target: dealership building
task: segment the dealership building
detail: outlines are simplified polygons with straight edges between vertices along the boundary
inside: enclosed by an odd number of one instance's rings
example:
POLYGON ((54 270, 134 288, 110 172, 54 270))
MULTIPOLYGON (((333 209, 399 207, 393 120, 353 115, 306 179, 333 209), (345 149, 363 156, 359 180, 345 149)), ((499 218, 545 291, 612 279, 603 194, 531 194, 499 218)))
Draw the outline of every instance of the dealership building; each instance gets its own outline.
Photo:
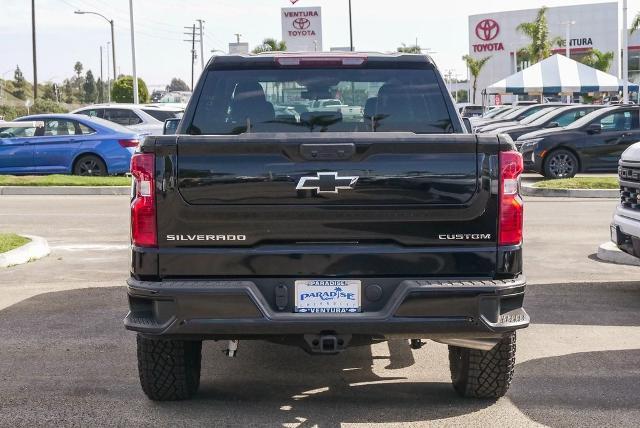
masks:
MULTIPOLYGON (((518 24, 535 21, 538 9, 498 12, 469 16, 469 55, 477 59, 491 57, 482 70, 478 80, 478 93, 476 102, 480 102, 480 93, 490 85, 530 65, 523 59, 518 57, 517 52, 528 45, 531 40, 517 30, 518 24)), ((569 36, 570 57, 578 61, 592 49, 614 53, 614 60, 608 73, 620 76, 621 64, 621 48, 619 26, 619 6, 617 2, 601 3, 548 8, 547 17, 550 38, 560 37, 565 42, 568 26, 569 36)), ((640 32, 630 35, 628 56, 630 81, 640 82, 640 32)), ((565 54, 565 47, 555 46, 553 52, 565 54)), ((511 101, 507 95, 501 101, 511 101)))

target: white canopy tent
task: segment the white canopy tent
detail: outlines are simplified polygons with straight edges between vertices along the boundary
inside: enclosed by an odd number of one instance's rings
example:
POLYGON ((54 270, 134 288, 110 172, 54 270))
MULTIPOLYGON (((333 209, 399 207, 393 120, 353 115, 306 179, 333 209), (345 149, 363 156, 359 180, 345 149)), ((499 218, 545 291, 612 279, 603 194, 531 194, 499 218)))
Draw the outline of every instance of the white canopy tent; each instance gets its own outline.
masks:
MULTIPOLYGON (((517 73, 512 75, 489 86, 486 90, 486 94, 514 94, 518 95, 527 94, 533 95, 584 94, 599 92, 617 92, 623 90, 623 81, 615 76, 598 70, 573 60, 563 55, 556 54, 517 73)), ((629 83, 629 92, 638 92, 638 84, 629 83)))

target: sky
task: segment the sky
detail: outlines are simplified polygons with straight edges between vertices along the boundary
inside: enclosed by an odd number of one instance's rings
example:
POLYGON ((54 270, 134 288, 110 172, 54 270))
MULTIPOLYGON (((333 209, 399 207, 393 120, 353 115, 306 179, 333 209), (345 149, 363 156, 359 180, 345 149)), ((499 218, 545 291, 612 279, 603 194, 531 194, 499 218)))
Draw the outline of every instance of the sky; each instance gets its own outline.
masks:
MULTIPOLYGON (((281 38, 280 7, 291 7, 290 0, 133 0, 137 73, 150 87, 163 87, 174 77, 179 77, 189 84, 191 71, 191 46, 183 32, 198 19, 204 20, 204 40, 205 58, 209 58, 213 49, 227 51, 229 42, 235 41, 235 33, 242 33, 241 41, 248 42, 252 48, 266 37, 281 38)), ((417 40, 421 48, 428 48, 441 70, 455 69, 463 78, 466 72, 461 57, 468 52, 468 16, 490 12, 603 2, 607 0, 374 0, 352 0, 354 43, 356 50, 394 51, 403 43, 411 46, 417 40)), ((73 14, 78 9, 100 13, 115 21, 115 39, 118 74, 132 74, 132 64, 128 0, 36 0, 36 34, 39 82, 50 81, 59 82, 73 74, 73 65, 79 61, 96 76, 100 76, 100 46, 106 47, 110 37, 109 23, 97 16, 73 14)), ((0 78, 12 78, 15 67, 19 65, 28 81, 33 77, 31 54, 31 8, 28 0, 0 0, 3 18, 0 24, 0 78)), ((348 0, 298 0, 295 6, 321 6, 322 10, 324 48, 349 45, 348 0)), ((640 11, 640 0, 629 0, 629 20, 640 11)), ((196 80, 200 70, 199 59, 196 64, 196 80)), ((106 74, 106 55, 103 65, 106 74)))

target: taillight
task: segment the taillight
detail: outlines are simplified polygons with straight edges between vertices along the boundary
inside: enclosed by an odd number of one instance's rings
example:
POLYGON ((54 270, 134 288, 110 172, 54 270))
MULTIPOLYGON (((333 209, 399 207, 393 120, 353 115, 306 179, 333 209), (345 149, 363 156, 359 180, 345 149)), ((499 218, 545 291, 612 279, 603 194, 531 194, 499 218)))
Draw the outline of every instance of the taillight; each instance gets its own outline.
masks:
POLYGON ((517 245, 522 242, 523 228, 523 202, 519 194, 520 180, 520 176, 523 171, 523 159, 521 154, 516 151, 508 151, 506 152, 500 152, 500 176, 499 197, 500 201, 499 218, 499 233, 498 244, 503 246, 510 245, 517 245))
POLYGON ((126 148, 137 147, 139 144, 139 140, 135 139, 121 139, 117 141, 121 147, 126 148))
POLYGON ((132 189, 131 216, 131 240, 133 245, 141 247, 157 247, 156 209, 155 198, 155 182, 154 178, 155 166, 155 155, 147 153, 134 153, 131 159, 131 173, 133 178, 132 189))

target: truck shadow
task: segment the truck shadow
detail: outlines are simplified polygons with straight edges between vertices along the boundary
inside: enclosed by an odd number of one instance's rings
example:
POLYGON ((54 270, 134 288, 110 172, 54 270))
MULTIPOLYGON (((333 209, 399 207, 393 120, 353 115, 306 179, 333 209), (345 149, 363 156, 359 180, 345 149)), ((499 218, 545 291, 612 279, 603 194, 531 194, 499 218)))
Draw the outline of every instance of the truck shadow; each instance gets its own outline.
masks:
MULTIPOLYGON (((448 380, 446 347, 428 342, 422 350, 412 352, 406 341, 392 341, 387 344, 350 348, 341 355, 326 357, 309 356, 299 349, 262 342, 240 342, 239 357, 232 359, 221 354, 226 344, 208 341, 203 348, 203 373, 200 393, 191 402, 153 403, 145 398, 138 384, 134 335, 122 329, 122 319, 127 310, 124 287, 73 290, 38 295, 0 311, 0 377, 3 381, 0 408, 11 406, 13 412, 0 412, 0 425, 11 425, 19 413, 24 424, 77 424, 152 425, 173 425, 176 420, 185 425, 275 426, 280 425, 335 427, 343 423, 404 423, 438 420, 474 413, 493 405, 493 401, 464 400, 455 394, 448 380)), ((513 385, 508 397, 521 411, 534 420, 551 425, 589 424, 601 408, 615 420, 634 414, 640 418, 635 400, 640 391, 632 372, 640 363, 640 350, 595 352, 537 359, 518 364, 513 385), (620 415, 614 415, 610 409, 619 409, 620 415)), ((598 285, 543 285, 530 287, 526 303, 534 322, 548 324, 640 326, 640 287, 637 283, 598 285)), ((509 400, 501 400, 497 404, 503 411, 509 400)))

